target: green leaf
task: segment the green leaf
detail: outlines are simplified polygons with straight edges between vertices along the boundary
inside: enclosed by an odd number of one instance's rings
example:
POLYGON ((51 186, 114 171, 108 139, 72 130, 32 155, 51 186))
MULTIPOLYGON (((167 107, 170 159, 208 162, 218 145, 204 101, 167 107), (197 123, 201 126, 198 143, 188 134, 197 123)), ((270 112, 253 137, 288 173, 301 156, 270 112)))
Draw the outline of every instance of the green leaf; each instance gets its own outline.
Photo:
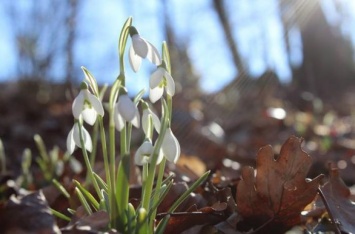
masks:
POLYGON ((64 187, 64 186, 59 183, 56 179, 52 179, 52 181, 54 185, 65 197, 69 199, 70 197, 70 195, 64 187))
POLYGON ((99 204, 89 191, 82 186, 78 181, 74 180, 74 182, 77 187, 76 187, 84 197, 87 202, 90 202, 87 204, 91 204, 95 209, 95 210, 99 210, 99 204))
POLYGON ((94 176, 100 188, 101 189, 105 190, 106 193, 108 193, 108 186, 104 180, 98 175, 95 173, 94 172, 94 176))
POLYGON ((50 209, 53 215, 59 218, 69 222, 70 220, 71 222, 71 218, 51 208, 50 209))
POLYGON ((86 210, 87 214, 91 215, 93 213, 91 208, 89 204, 82 193, 81 192, 77 186, 75 189, 75 190, 81 203, 85 210, 86 210))
POLYGON ((175 210, 193 191, 205 181, 210 173, 210 171, 207 171, 196 181, 191 185, 189 189, 184 192, 179 198, 179 199, 175 201, 168 211, 168 213, 171 213, 175 211, 175 210))
MULTIPOLYGON (((170 181, 167 185, 163 185, 157 192, 158 192, 159 196, 159 200, 155 203, 153 203, 154 194, 156 191, 153 191, 152 199, 151 199, 150 203, 152 204, 149 212, 148 217, 150 217, 154 212, 167 195, 173 184, 173 181, 170 181)), ((151 216, 152 220, 156 218, 151 216)))

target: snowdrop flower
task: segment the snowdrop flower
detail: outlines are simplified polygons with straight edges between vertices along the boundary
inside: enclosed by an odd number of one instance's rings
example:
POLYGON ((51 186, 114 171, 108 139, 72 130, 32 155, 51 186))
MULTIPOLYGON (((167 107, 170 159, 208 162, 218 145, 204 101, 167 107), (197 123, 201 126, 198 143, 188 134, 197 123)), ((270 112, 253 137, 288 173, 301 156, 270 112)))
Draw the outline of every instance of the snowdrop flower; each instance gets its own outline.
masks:
POLYGON ((167 160, 172 162, 175 163, 177 162, 180 156, 181 148, 180 150, 180 145, 177 139, 173 134, 171 130, 171 128, 167 128, 166 132, 163 139, 162 145, 162 149, 163 153, 167 160))
POLYGON ((137 107, 129 97, 127 94, 119 95, 119 99, 115 106, 114 111, 114 116, 115 126, 118 131, 122 130, 125 124, 125 122, 131 122, 135 127, 139 128, 140 124, 140 119, 139 112, 137 107))
POLYGON ((155 113, 150 110, 148 106, 144 107, 143 106, 142 123, 142 127, 145 134, 146 136, 148 133, 148 127, 150 123, 149 122, 150 117, 148 116, 151 116, 153 125, 155 129, 159 134, 160 130, 160 125, 161 127, 160 121, 158 117, 155 113))
POLYGON ((153 72, 150 78, 150 84, 149 82, 150 88, 149 97, 151 102, 154 103, 162 97, 164 89, 164 86, 168 95, 173 96, 175 93, 175 83, 172 77, 167 71, 164 67, 164 62, 162 66, 158 66, 157 70, 153 72))
POLYGON ((73 115, 76 119, 79 119, 81 115, 82 116, 84 121, 91 125, 95 123, 98 113, 100 116, 104 116, 104 110, 101 101, 95 96, 89 92, 86 82, 82 82, 81 86, 81 90, 78 95, 74 100, 72 105, 72 109, 73 115))
MULTIPOLYGON (((137 150, 134 157, 135 163, 136 165, 141 166, 147 163, 150 163, 152 158, 152 153, 153 155, 154 148, 150 140, 148 139, 149 140, 145 140, 143 143, 137 150)), ((157 166, 161 162, 163 158, 163 154, 161 150, 160 149, 157 161, 157 166)))
POLYGON ((132 42, 131 46, 129 50, 129 61, 132 68, 135 73, 139 70, 141 64, 142 58, 146 58, 152 63, 156 65, 158 65, 161 63, 161 59, 158 50, 149 42, 140 36, 136 28, 132 26, 131 26, 129 30, 130 36, 131 36, 132 42))
MULTIPOLYGON (((78 123, 75 123, 68 135, 66 143, 67 145, 67 149, 70 155, 74 152, 75 148, 75 146, 77 146, 81 148, 80 136, 79 125, 78 123)), ((87 131, 82 125, 81 128, 81 129, 83 137, 85 148, 87 150, 90 152, 92 151, 92 142, 90 134, 87 131)))

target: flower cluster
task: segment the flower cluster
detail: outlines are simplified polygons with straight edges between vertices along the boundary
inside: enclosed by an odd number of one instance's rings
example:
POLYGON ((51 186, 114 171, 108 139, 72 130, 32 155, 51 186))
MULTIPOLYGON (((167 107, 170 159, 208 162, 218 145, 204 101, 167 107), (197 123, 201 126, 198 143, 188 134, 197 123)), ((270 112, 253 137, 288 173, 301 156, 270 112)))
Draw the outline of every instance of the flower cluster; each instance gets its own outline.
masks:
MULTIPOLYGON (((167 95, 174 96, 175 92, 175 83, 173 78, 167 70, 165 62, 162 59, 157 49, 149 42, 140 35, 135 27, 129 26, 129 34, 132 42, 129 51, 129 62, 133 71, 138 72, 142 62, 142 59, 146 59, 158 67, 152 74, 149 83, 149 100, 154 103, 161 99, 165 90, 167 95)), ((88 132, 83 125, 83 121, 90 125, 94 124, 98 115, 104 117, 104 111, 102 103, 98 97, 90 93, 87 85, 84 81, 81 86, 81 90, 75 99, 72 105, 72 111, 75 119, 75 123, 68 135, 67 142, 67 149, 71 155, 74 151, 76 146, 81 148, 84 147, 87 151, 91 152, 92 148, 92 140, 88 132), (84 145, 81 144, 80 132, 81 134, 84 145)), ((152 119, 153 128, 159 133, 161 125, 159 118, 147 105, 143 109, 142 119, 140 121, 140 114, 136 103, 132 101, 124 87, 118 96, 118 100, 114 107, 114 112, 113 116, 116 129, 120 132, 126 125, 126 123, 130 123, 138 129, 141 121, 144 133, 148 136, 148 127, 150 123, 149 119, 152 119)), ((163 137, 163 143, 159 152, 157 163, 160 163, 163 155, 170 161, 176 163, 180 154, 180 146, 178 141, 169 127, 166 131, 163 137)), ((150 162, 149 158, 153 153, 154 147, 150 135, 136 151, 135 161, 138 166, 150 162)))
MULTIPOLYGON (((145 230, 149 227, 154 227, 156 208, 151 204, 158 204, 162 194, 166 193, 172 184, 172 179, 168 184, 162 185, 166 160, 176 164, 180 155, 180 145, 171 128, 172 108, 172 98, 175 93, 175 83, 170 71, 170 61, 167 46, 163 42, 162 57, 156 48, 139 34, 136 28, 132 26, 132 18, 128 18, 120 33, 119 46, 120 72, 111 88, 108 103, 104 104, 108 117, 108 127, 109 131, 105 131, 105 126, 103 120, 104 114, 103 99, 106 88, 104 87, 99 91, 96 79, 86 68, 82 68, 85 75, 85 81, 81 85, 81 90, 72 103, 72 112, 75 120, 74 125, 67 136, 67 152, 72 155, 76 147, 82 148, 84 160, 87 170, 87 182, 91 182, 99 199, 100 203, 93 200, 94 196, 85 202, 86 196, 80 193, 87 194, 87 190, 83 190, 83 186, 77 186, 76 191, 88 213, 92 212, 91 207, 103 209, 109 213, 110 221, 110 227, 115 228, 121 233, 127 233, 127 230, 136 230, 132 233, 141 233, 137 230, 145 230), (151 103, 161 102, 162 110, 160 117, 152 110, 152 106, 142 98, 144 91, 139 92, 132 100, 125 86, 125 75, 124 56, 128 37, 132 38, 128 54, 130 66, 134 72, 138 72, 144 58, 156 66, 156 70, 151 74, 149 82, 149 99, 151 103), (145 138, 134 154, 134 161, 137 166, 142 166, 142 197, 139 211, 134 211, 133 205, 129 203, 129 188, 130 174, 126 171, 131 165, 131 140, 132 126, 143 130, 145 138), (105 171, 106 181, 100 178, 93 170, 93 166, 98 145, 101 145, 105 171), (85 123, 93 126, 92 138, 84 126, 85 123), (116 168, 116 148, 120 148, 120 161, 116 168), (116 147, 116 136, 118 132, 120 137, 120 146, 116 147), (137 220, 130 222, 126 221, 136 219, 145 220, 140 227, 137 220), (159 163, 160 169, 156 173, 156 167, 159 163), (154 186, 159 192, 154 193, 154 186), (91 200, 91 206, 87 205, 91 200), (96 144, 100 140, 101 144, 96 144)), ((154 233, 151 229, 149 233, 154 233)))

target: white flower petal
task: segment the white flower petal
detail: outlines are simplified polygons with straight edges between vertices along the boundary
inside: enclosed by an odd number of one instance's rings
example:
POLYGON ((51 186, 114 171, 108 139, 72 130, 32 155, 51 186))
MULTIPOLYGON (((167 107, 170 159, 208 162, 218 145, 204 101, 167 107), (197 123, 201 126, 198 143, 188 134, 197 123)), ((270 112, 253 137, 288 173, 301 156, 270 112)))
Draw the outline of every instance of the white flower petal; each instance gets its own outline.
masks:
POLYGON ((168 128, 165 133, 162 145, 162 150, 164 154, 168 161, 170 161, 174 163, 176 163, 180 156, 180 146, 178 141, 171 131, 171 128, 168 128))
POLYGON ((153 103, 154 103, 162 97, 164 90, 164 88, 159 86, 153 89, 150 89, 149 96, 150 101, 153 103))
POLYGON ((90 153, 92 150, 92 142, 91 137, 87 130, 83 127, 82 130, 84 139, 85 149, 89 151, 90 153))
POLYGON ((117 103, 114 110, 114 118, 115 126, 118 131, 121 131, 123 128, 125 124, 125 120, 123 118, 118 112, 117 103))
POLYGON ((85 108, 82 112, 82 116, 84 121, 90 125, 93 125, 95 123, 97 116, 97 111, 92 108, 85 108))
POLYGON ((149 141, 144 141, 142 145, 138 148, 135 154, 134 160, 135 160, 136 165, 138 165, 140 166, 149 162, 150 155, 152 154, 154 149, 152 143, 149 141))
POLYGON ((117 104, 118 113, 127 121, 132 121, 133 119, 136 115, 137 107, 129 97, 129 96, 125 94, 120 96, 117 104))
POLYGON ((75 149, 75 143, 73 137, 73 130, 74 126, 70 131, 68 135, 66 143, 67 147, 67 150, 70 155, 72 155, 75 149))
POLYGON ((150 43, 151 42, 146 41, 146 42, 148 46, 148 50, 147 59, 151 62, 156 65, 160 65, 161 64, 161 60, 160 55, 158 51, 155 47, 155 46, 150 43))
MULTIPOLYGON (((92 150, 92 142, 90 134, 87 131, 83 126, 81 129, 82 131, 83 139, 85 147, 85 149, 89 151, 90 153, 92 150)), ((73 138, 76 145, 81 148, 80 135, 79 127, 78 123, 75 123, 73 133, 73 138)))
POLYGON ((145 134, 147 134, 148 128, 148 116, 150 115, 152 118, 153 125, 155 129, 159 134, 160 130, 160 121, 157 115, 149 109, 145 109, 143 110, 142 121, 142 127, 145 134))
POLYGON ((131 122, 133 126, 135 126, 137 128, 141 127, 140 126, 140 115, 138 110, 137 108, 135 116, 131 122))
POLYGON ((78 95, 74 100, 72 105, 72 109, 73 115, 76 119, 78 119, 84 107, 85 94, 85 90, 81 90, 78 95))
POLYGON ((160 67, 156 69, 152 74, 150 78, 149 84, 151 89, 153 89, 160 85, 160 84, 163 79, 164 75, 166 72, 164 68, 160 67))
POLYGON ((73 138, 76 146, 80 147, 81 148, 80 136, 79 131, 79 125, 76 123, 75 122, 73 129, 74 127, 73 132, 73 138))
POLYGON ((146 58, 149 51, 149 49, 148 45, 149 45, 146 40, 142 38, 139 34, 136 34, 132 36, 132 44, 135 54, 143 58, 146 58))
POLYGON ((97 97, 92 94, 88 92, 87 95, 87 97, 94 110, 101 116, 104 116, 104 111, 102 103, 97 97))
POLYGON ((167 72, 166 71, 165 76, 167 83, 166 90, 167 94, 171 95, 169 96, 174 96, 175 92, 175 83, 171 75, 167 72))
POLYGON ((159 152, 156 165, 159 165, 163 159, 164 157, 164 155, 162 149, 160 149, 159 152))
POLYGON ((141 65, 142 58, 136 54, 133 48, 133 46, 131 46, 129 50, 129 62, 133 71, 135 72, 139 71, 139 69, 141 65))
POLYGON ((150 110, 149 109, 150 114, 151 114, 154 127, 158 134, 160 131, 160 126, 161 128, 160 120, 156 114, 150 110))

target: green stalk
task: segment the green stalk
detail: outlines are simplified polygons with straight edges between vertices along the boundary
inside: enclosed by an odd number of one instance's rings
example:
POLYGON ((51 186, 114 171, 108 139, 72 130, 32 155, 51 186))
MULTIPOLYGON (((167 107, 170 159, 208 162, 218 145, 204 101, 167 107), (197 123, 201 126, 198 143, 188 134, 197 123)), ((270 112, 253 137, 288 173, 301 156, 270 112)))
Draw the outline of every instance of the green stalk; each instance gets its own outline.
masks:
POLYGON ((82 125, 79 120, 77 122, 79 129, 80 141, 83 155, 84 159, 87 169, 89 172, 90 177, 91 181, 92 182, 96 192, 99 198, 102 199, 102 196, 99 187, 95 178, 93 174, 93 172, 89 159, 87 152, 85 148, 85 145, 83 137, 82 129, 82 125))
POLYGON ((153 151, 152 160, 149 166, 149 168, 147 180, 145 184, 144 189, 142 196, 142 207, 146 210, 148 211, 150 207, 149 206, 150 197, 152 192, 156 166, 157 161, 158 157, 159 151, 161 147, 168 123, 168 119, 167 106, 165 102, 163 102, 164 112, 164 114, 162 123, 159 136, 156 144, 153 151))
POLYGON ((111 181, 110 170, 109 166, 110 167, 108 156, 107 147, 106 136, 104 127, 103 122, 103 120, 101 116, 99 116, 99 123, 101 139, 102 148, 104 164, 106 179, 106 184, 107 182, 108 186, 111 186, 111 181))
MULTIPOLYGON (((165 169, 166 161, 166 159, 165 156, 159 166, 158 175, 155 188, 161 188, 162 186, 163 177, 165 169)), ((157 209, 155 209, 152 211, 152 215, 148 218, 150 219, 151 228, 155 228, 153 226, 154 224, 153 220, 155 219, 157 211, 157 209)), ((159 201, 160 197, 160 195, 157 191, 154 195, 153 200, 153 204, 155 204, 159 201)))
POLYGON ((118 168, 116 180, 116 193, 118 209, 118 213, 120 218, 120 222, 121 228, 124 228, 126 225, 127 218, 125 214, 125 210, 127 209, 129 196, 129 186, 130 164, 130 155, 127 151, 127 140, 126 136, 127 132, 126 126, 121 130, 120 135, 121 157, 121 159, 118 168))
POLYGON ((96 121, 93 128, 92 138, 93 140, 93 145, 92 152, 90 154, 90 163, 93 168, 94 165, 96 156, 97 148, 98 136, 99 126, 98 121, 96 121))

